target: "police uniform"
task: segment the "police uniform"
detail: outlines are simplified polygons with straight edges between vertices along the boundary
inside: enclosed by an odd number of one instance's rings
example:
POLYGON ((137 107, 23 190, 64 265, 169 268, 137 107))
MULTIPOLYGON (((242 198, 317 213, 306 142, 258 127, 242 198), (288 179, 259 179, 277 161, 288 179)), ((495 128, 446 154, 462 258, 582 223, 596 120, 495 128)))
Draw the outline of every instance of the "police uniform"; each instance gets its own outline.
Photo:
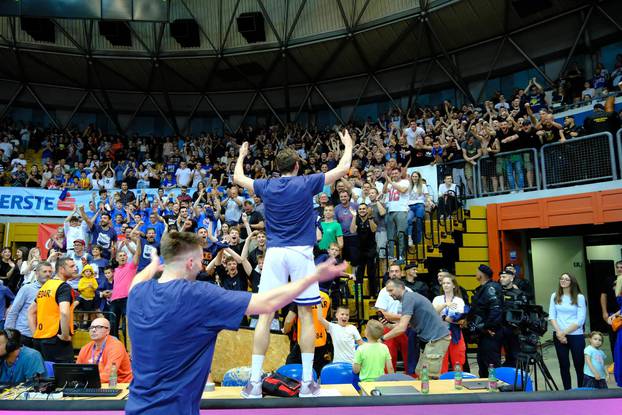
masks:
POLYGON ((502 319, 502 290, 499 283, 490 280, 477 288, 472 298, 471 318, 475 318, 479 317, 483 322, 483 326, 480 331, 477 355, 477 360, 479 367, 479 377, 484 378, 488 377, 488 368, 491 363, 495 367, 500 366, 501 333, 502 319), (488 330, 493 331, 495 335, 491 335, 488 330))
POLYGON ((503 366, 510 367, 516 367, 516 355, 520 350, 519 337, 518 339, 519 330, 506 322, 506 318, 508 310, 514 310, 523 308, 528 302, 527 296, 520 289, 513 286, 513 285, 508 288, 502 287, 503 301, 503 319, 504 323, 501 328, 502 338, 502 344, 505 351, 505 361, 503 366))

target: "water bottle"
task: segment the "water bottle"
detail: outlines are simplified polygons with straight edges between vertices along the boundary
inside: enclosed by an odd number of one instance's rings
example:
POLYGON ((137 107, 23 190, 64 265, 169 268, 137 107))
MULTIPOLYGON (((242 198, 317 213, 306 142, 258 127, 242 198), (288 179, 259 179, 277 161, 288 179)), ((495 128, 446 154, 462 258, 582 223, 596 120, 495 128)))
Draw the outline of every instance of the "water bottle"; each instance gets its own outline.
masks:
POLYGON ((117 386, 117 368, 116 363, 112 363, 109 379, 109 387, 112 388, 116 388, 117 386))
POLYGON ((428 394, 430 385, 429 376, 428 366, 427 365, 423 365, 421 377, 421 392, 424 394, 428 394))
POLYGON ((488 374, 489 374, 488 378, 488 387, 489 391, 496 391, 497 389, 497 379, 495 374, 495 370, 494 366, 491 364, 489 365, 488 374))
POLYGON ((454 385, 456 390, 461 390, 463 386, 462 387, 462 382, 463 376, 461 366, 459 363, 456 363, 454 370, 454 385))

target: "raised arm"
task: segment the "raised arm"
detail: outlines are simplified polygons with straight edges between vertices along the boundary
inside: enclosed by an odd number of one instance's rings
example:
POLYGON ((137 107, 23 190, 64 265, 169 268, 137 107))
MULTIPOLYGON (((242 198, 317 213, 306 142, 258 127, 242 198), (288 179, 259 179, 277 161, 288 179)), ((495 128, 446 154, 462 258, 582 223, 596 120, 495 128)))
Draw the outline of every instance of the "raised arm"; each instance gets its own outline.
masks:
POLYGON ((345 147, 343 153, 339 162, 337 166, 325 174, 325 184, 331 184, 335 182, 339 179, 347 174, 350 168, 352 160, 353 141, 347 129, 343 132, 345 133, 338 132, 340 138, 345 147))
POLYGON ((243 166, 244 160, 248 153, 248 149, 249 145, 248 142, 244 142, 240 148, 240 152, 234 170, 234 174, 233 179, 234 183, 243 187, 250 191, 253 191, 253 186, 254 180, 250 178, 245 176, 243 166))

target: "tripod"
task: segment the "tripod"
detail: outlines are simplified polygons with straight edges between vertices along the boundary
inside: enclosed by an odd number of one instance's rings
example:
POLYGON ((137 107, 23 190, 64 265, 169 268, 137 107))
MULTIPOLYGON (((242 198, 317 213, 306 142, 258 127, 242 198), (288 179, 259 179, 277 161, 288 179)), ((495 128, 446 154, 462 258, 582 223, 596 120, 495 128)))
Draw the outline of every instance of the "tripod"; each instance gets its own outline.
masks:
POLYGON ((521 345, 521 350, 526 350, 517 353, 516 360, 516 369, 513 387, 516 389, 519 373, 520 375, 520 383, 524 390, 526 386, 525 382, 531 372, 533 375, 533 380, 534 390, 538 392, 538 369, 543 377, 545 384, 547 390, 559 390, 548 368, 544 362, 542 355, 536 348, 530 345, 523 347, 526 345, 521 345))

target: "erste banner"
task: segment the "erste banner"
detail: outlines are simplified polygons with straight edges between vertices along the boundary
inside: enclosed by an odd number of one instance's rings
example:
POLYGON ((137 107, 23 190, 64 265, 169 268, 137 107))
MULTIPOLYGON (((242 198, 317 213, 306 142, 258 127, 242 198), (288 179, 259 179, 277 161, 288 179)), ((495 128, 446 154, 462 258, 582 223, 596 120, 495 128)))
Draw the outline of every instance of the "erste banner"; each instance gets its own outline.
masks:
MULTIPOLYGON (((7 216, 63 217, 67 216, 78 206, 83 204, 88 211, 89 202, 93 200, 93 194, 96 193, 95 200, 99 201, 98 191, 86 190, 88 191, 73 190, 67 191, 62 199, 61 197, 62 191, 33 188, 7 187, 0 187, 0 215, 7 216)), ((131 189, 138 199, 142 193, 147 194, 147 198, 151 201, 156 197, 158 189, 131 189)), ((165 190, 166 197, 172 193, 176 196, 180 195, 181 189, 165 190)), ((109 197, 112 197, 114 193, 120 191, 119 189, 108 190, 109 197)), ((192 195, 195 189, 188 189, 188 194, 192 195)))

